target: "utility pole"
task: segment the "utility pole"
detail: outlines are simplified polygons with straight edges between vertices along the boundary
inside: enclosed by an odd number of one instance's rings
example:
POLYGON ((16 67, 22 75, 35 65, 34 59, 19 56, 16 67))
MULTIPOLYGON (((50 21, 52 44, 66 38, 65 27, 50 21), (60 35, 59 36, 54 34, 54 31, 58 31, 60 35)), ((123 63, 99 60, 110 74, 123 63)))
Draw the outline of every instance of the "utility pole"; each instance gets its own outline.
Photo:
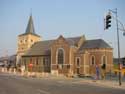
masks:
POLYGON ((117 38, 118 50, 118 58, 119 70, 119 86, 121 86, 121 71, 120 64, 121 66, 120 59, 120 48, 119 35, 119 30, 118 21, 117 8, 116 9, 116 13, 115 11, 116 16, 116 20, 117 30, 117 38))
POLYGON ((118 63, 119 77, 119 86, 121 86, 122 85, 121 80, 121 68, 120 55, 120 47, 119 34, 119 30, 122 30, 123 32, 124 37, 125 35, 125 29, 123 25, 118 19, 118 15, 117 8, 114 10, 109 10, 109 14, 107 15, 105 21, 106 19, 105 24, 106 24, 105 29, 109 29, 107 28, 111 27, 111 23, 110 25, 111 21, 110 18, 111 20, 111 13, 114 13, 115 15, 116 24, 117 36, 117 44, 118 48, 117 46, 118 50, 118 63), (120 29, 119 27, 119 23, 120 23, 123 29, 120 29))

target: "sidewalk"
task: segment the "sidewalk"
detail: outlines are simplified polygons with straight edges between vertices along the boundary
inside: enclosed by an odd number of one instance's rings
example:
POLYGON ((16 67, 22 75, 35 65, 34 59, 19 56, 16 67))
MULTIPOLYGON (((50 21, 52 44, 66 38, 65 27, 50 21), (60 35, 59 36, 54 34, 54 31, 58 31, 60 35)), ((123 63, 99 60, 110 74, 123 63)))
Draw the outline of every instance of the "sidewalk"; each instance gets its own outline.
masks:
POLYGON ((96 80, 86 79, 82 78, 84 79, 79 81, 81 83, 87 83, 91 84, 95 86, 107 87, 111 88, 124 89, 125 91, 125 81, 124 83, 123 81, 121 86, 119 86, 119 81, 105 80, 96 80))
MULTIPOLYGON (((62 76, 56 76, 58 77, 50 75, 43 77, 43 76, 39 78, 49 79, 62 80, 66 80, 70 82, 71 80, 71 83, 75 83, 78 84, 76 83, 81 84, 87 83, 95 86, 105 87, 109 88, 108 87, 110 88, 123 89, 125 90, 125 81, 122 81, 122 85, 120 87, 119 85, 119 81, 113 80, 96 80, 88 78, 70 78, 62 76)), ((19 73, 14 73, 6 72, 2 72, 0 73, 4 73, 12 75, 20 76, 25 77, 19 73)), ((35 77, 38 78, 40 77, 35 77)))
POLYGON ((62 76, 56 76, 58 77, 54 76, 47 76, 49 77, 44 77, 42 78, 48 79, 61 80, 65 80, 69 82, 71 81, 71 83, 80 84, 88 83, 89 84, 96 86, 105 87, 110 88, 123 89, 125 90, 125 81, 121 83, 123 84, 120 86, 119 85, 119 81, 113 80, 96 80, 88 78, 70 78, 62 76))

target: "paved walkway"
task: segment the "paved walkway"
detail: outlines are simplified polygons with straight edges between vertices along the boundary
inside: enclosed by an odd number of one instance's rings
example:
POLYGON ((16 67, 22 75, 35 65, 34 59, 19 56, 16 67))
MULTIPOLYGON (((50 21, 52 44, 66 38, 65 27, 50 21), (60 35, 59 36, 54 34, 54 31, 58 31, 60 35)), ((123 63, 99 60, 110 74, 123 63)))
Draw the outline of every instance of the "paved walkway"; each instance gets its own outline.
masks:
POLYGON ((125 91, 125 81, 122 81, 122 85, 120 87, 119 85, 119 81, 113 80, 93 80, 89 78, 74 78, 60 77, 45 77, 45 79, 48 78, 49 79, 62 80, 67 80, 73 82, 71 83, 75 83, 78 84, 76 83, 81 84, 87 83, 95 86, 106 87, 113 88, 124 89, 125 91))
POLYGON ((107 87, 114 88, 125 89, 125 81, 124 83, 123 81, 121 86, 119 86, 119 82, 118 81, 104 80, 95 80, 83 79, 83 80, 78 82, 83 83, 85 83, 83 82, 88 83, 96 86, 107 87))

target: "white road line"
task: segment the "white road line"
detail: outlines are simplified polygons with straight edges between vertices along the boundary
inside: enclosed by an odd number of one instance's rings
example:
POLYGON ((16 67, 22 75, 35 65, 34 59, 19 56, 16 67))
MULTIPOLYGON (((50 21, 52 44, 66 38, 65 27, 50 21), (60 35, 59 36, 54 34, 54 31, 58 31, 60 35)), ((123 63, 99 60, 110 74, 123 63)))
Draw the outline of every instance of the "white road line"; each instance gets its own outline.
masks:
POLYGON ((39 94, 49 94, 51 93, 44 90, 38 89, 37 92, 38 90, 39 94))

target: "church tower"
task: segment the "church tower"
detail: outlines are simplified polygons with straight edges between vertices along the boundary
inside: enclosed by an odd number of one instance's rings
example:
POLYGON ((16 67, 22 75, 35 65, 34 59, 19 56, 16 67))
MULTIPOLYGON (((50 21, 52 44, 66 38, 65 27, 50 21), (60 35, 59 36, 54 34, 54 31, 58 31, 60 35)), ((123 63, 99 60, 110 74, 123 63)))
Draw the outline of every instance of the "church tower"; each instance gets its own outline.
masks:
POLYGON ((33 22, 32 15, 30 15, 30 16, 27 27, 25 33, 22 34, 18 36, 18 40, 17 51, 17 63, 20 63, 21 57, 24 53, 25 54, 26 51, 36 42, 40 41, 41 39, 41 37, 35 33, 34 25, 33 22))

